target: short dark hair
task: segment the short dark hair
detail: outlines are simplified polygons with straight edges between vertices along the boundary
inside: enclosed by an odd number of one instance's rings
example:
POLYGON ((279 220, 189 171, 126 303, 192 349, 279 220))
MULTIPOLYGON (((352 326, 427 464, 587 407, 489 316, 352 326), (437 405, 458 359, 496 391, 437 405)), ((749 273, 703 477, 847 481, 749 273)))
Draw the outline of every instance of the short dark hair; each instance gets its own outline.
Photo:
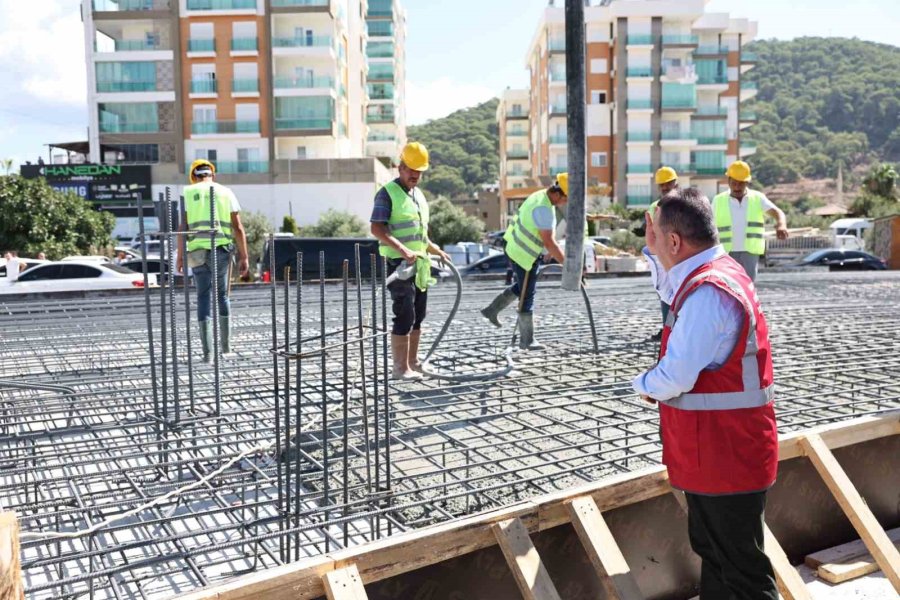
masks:
POLYGON ((697 246, 718 244, 718 236, 710 201, 698 188, 692 186, 687 188, 672 190, 661 199, 659 204, 660 214, 660 226, 664 231, 676 233, 689 242, 697 246))

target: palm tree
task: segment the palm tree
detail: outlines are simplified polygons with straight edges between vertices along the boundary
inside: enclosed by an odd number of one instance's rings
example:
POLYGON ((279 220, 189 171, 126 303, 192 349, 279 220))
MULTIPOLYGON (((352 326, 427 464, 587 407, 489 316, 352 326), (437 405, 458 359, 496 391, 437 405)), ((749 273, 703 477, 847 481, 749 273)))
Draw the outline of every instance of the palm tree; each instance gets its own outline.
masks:
POLYGON ((871 193, 888 198, 893 197, 895 185, 900 177, 892 165, 885 163, 873 166, 863 183, 871 193))
POLYGON ((13 165, 14 160, 11 158, 1 159, 0 162, 5 170, 7 176, 9 175, 13 165))

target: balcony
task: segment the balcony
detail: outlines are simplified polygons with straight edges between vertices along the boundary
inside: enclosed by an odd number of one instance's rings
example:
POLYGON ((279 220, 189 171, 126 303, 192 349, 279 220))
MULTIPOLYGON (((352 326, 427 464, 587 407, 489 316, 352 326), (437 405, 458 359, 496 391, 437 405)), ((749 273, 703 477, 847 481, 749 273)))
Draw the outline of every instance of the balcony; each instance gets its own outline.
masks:
POLYGON ((742 49, 740 56, 741 63, 754 63, 758 62, 758 57, 757 53, 749 51, 743 51, 742 49))
POLYGON ((101 119, 99 126, 100 134, 111 133, 117 134, 122 133, 158 133, 160 130, 158 121, 134 122, 105 122, 101 119))
POLYGON ((724 160, 717 164, 708 162, 698 163, 694 163, 695 166, 694 171, 697 175, 721 177, 724 177, 726 166, 724 160))
POLYGON ((393 65, 387 65, 375 64, 370 66, 367 75, 367 81, 371 82, 384 81, 393 81, 395 76, 394 72, 393 65))
POLYGON ((699 44, 699 36, 687 34, 688 35, 663 35, 662 42, 664 46, 695 46, 699 44))
POLYGON ((329 116, 321 116, 319 117, 275 118, 275 127, 276 131, 294 130, 307 131, 319 131, 326 130, 331 131, 333 126, 333 117, 329 116))
POLYGON ((192 133, 200 135, 223 134, 254 134, 260 132, 260 121, 258 120, 227 120, 205 121, 194 121, 192 124, 192 133))
POLYGON ((163 50, 157 42, 144 39, 142 40, 114 40, 114 51, 118 52, 137 51, 154 51, 163 50))
POLYGON ((97 81, 97 92, 102 93, 117 93, 140 92, 157 91, 157 80, 147 80, 145 81, 97 81))
POLYGON ((271 0, 271 7, 276 8, 312 7, 328 7, 330 3, 330 0, 271 0))
POLYGON ((506 119, 527 119, 529 115, 528 111, 520 110, 511 110, 506 113, 506 119))
POLYGON ((373 132, 369 132, 367 136, 367 142, 392 142, 396 141, 396 135, 392 133, 373 132))
POLYGON ((757 91, 758 89, 758 83, 754 81, 741 81, 740 85, 742 90, 757 91))
POLYGON ((696 110, 696 99, 674 97, 668 98, 664 95, 662 99, 662 108, 672 110, 696 110))
POLYGON ((257 4, 256 0, 187 0, 187 10, 248 10, 257 8, 257 4))
POLYGON ((394 13, 393 8, 393 0, 371 0, 368 2, 367 17, 393 17, 394 13))
POLYGON ((563 145, 567 144, 567 135, 563 134, 564 135, 553 135, 549 136, 549 143, 552 145, 563 145))
MULTIPOLYGON (((216 161, 215 163, 217 174, 233 174, 256 173, 267 173, 269 170, 269 161, 216 161)), ((189 170, 191 163, 186 163, 186 171, 189 170)))
POLYGON ((372 47, 371 42, 366 49, 366 57, 370 59, 373 58, 393 58, 395 54, 395 50, 392 43, 388 42, 377 42, 377 44, 387 44, 384 46, 378 46, 372 47))
POLYGON ((506 173, 507 177, 530 177, 531 170, 525 169, 510 169, 506 173))
POLYGON ((523 129, 519 128, 517 129, 510 129, 505 132, 508 137, 528 137, 528 131, 523 129))
POLYGON ((370 37, 393 37, 394 33, 392 21, 372 21, 367 23, 367 29, 370 37))
POLYGON ((701 106, 697 108, 695 116, 716 117, 727 117, 728 112, 728 108, 725 106, 701 106))
POLYGON ((758 122, 758 117, 756 111, 741 108, 740 111, 740 121, 745 122, 758 122))
POLYGON ((548 48, 549 52, 553 53, 560 52, 564 53, 566 49, 566 42, 565 38, 551 38, 548 42, 548 48))
POLYGON ((232 93, 259 93, 259 80, 256 78, 243 78, 241 79, 234 79, 232 82, 232 93))
POLYGON ((648 174, 654 172, 650 164, 628 163, 627 166, 627 174, 648 174))
POLYGON ((652 77, 652 69, 649 67, 629 67, 626 71, 626 77, 652 77))
POLYGON ((188 39, 188 52, 215 52, 215 39, 188 39))
POLYGON ((231 42, 231 50, 234 52, 249 52, 258 51, 258 39, 255 37, 251 38, 233 38, 231 42))
POLYGON ((334 87, 334 79, 330 76, 320 76, 316 77, 274 77, 274 89, 306 89, 325 88, 329 89, 334 87))
POLYGON ((528 159, 528 150, 510 150, 506 152, 506 158, 510 160, 515 160, 528 159))
POLYGON ((757 150, 757 146, 756 143, 750 142, 740 143, 740 156, 744 157, 756 154, 757 150))
POLYGON ((190 86, 190 93, 195 94, 217 94, 217 81, 213 79, 203 79, 201 80, 192 80, 190 86))
POLYGON ((317 47, 333 47, 332 36, 319 35, 321 36, 287 37, 272 37, 272 44, 273 48, 294 48, 317 47))
POLYGON ((626 200, 627 206, 645 206, 651 204, 653 201, 653 197, 648 194, 628 194, 626 200))
POLYGON ((695 138, 699 145, 723 145, 727 144, 727 139, 725 133, 713 135, 706 133, 695 132, 695 138))
POLYGON ((695 139, 691 134, 691 132, 685 129, 663 129, 661 133, 661 139, 665 141, 691 141, 695 139))
POLYGON ((652 135, 650 131, 628 131, 626 135, 626 140, 629 142, 648 142, 652 141, 652 135))
POLYGON ((565 103, 556 103, 550 105, 549 112, 551 116, 565 116, 567 113, 567 108, 565 103))
POLYGON ((366 122, 372 124, 390 124, 394 123, 396 117, 394 111, 378 111, 380 112, 367 113, 366 118, 366 122))
POLYGON ((628 45, 652 45, 653 43, 652 35, 628 35, 626 43, 628 45))
POLYGON ((567 76, 565 71, 551 71, 549 77, 551 81, 556 82, 565 82, 567 76))
POLYGON ((93 11, 98 12, 144 11, 163 10, 168 10, 168 0, 93 0, 93 11))
POLYGON ((695 57, 704 56, 720 56, 727 55, 729 51, 728 45, 701 45, 694 52, 695 57))
POLYGON ((652 109, 652 101, 648 98, 646 99, 627 99, 627 109, 652 109))
POLYGON ((567 166, 553 166, 555 167, 550 167, 549 172, 550 176, 556 176, 562 173, 567 172, 568 169, 567 166))
POLYGON ((729 81, 727 75, 724 74, 720 75, 700 75, 698 78, 697 83, 701 85, 727 85, 729 81))
POLYGON ((695 65, 689 64, 680 66, 668 65, 664 67, 662 78, 664 82, 686 84, 696 83, 697 79, 697 75, 695 65))

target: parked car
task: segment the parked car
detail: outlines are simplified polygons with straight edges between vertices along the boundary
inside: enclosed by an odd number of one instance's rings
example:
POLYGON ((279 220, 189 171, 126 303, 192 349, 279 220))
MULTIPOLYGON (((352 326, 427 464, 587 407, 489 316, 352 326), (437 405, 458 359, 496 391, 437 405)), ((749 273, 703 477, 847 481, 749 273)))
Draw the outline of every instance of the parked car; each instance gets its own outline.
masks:
POLYGON ((481 259, 469 265, 465 266, 459 268, 460 275, 464 277, 478 274, 507 273, 508 261, 505 254, 496 254, 481 259))
POLYGON ((822 249, 813 252, 798 261, 787 265, 793 267, 828 267, 829 271, 851 271, 874 270, 884 270, 888 267, 884 260, 868 253, 856 250, 836 249, 822 249))
MULTIPOLYGON (((33 258, 19 258, 20 263, 24 263, 26 265, 25 269, 19 272, 22 273, 27 270, 35 266, 48 263, 51 261, 33 258)), ((5 278, 7 274, 5 262, 0 268, 0 278, 5 278)))
MULTIPOLYGON (((0 294, 35 293, 143 288, 143 275, 114 264, 88 261, 59 261, 36 266, 22 273, 16 282, 0 278, 0 294)), ((152 276, 150 281, 151 285, 156 284, 156 277, 152 276)))
POLYGON ((612 239, 608 236, 593 236, 589 238, 593 242, 602 244, 608 247, 612 246, 612 239))
MULTIPOLYGON (((158 275, 163 272, 163 267, 166 266, 166 272, 168 269, 166 261, 158 258, 147 258, 147 270, 148 274, 155 274, 158 282, 161 285, 165 283, 165 277, 158 275)), ((137 273, 142 273, 142 260, 139 258, 124 261, 119 265, 137 273)), ((179 272, 174 274, 174 281, 176 285, 182 285, 184 278, 183 273, 179 272)))
POLYGON ((60 259, 64 262, 76 262, 105 263, 109 263, 113 262, 106 256, 94 255, 73 255, 60 259))

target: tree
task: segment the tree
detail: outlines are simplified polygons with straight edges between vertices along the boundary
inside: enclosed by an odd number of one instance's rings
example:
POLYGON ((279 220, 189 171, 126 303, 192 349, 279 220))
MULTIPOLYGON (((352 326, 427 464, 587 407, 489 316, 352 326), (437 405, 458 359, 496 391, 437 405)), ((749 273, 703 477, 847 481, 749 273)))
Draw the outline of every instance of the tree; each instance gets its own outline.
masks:
POLYGON ((886 198, 894 198, 895 186, 899 176, 893 165, 882 163, 872 167, 863 181, 866 190, 872 194, 886 198))
POLYGON ((64 192, 51 188, 44 179, 27 180, 17 175, 0 177, 0 232, 0 239, 5 247, 17 250, 24 255, 34 255, 44 251, 50 259, 58 259, 67 255, 94 253, 111 244, 110 235, 115 224, 115 218, 111 213, 97 211, 90 202, 83 199, 73 192, 64 192))
POLYGON ((359 238, 368 236, 368 226, 358 217, 350 213, 329 208, 320 218, 317 224, 304 229, 304 235, 308 237, 337 238, 359 238))
POLYGON ((261 258, 266 238, 273 232, 273 228, 270 223, 267 217, 261 213, 255 212, 241 212, 241 220, 245 230, 249 257, 251 264, 261 258))
POLYGON ((463 209, 455 205, 445 198, 439 198, 435 201, 430 203, 429 238, 441 248, 447 244, 462 242, 477 242, 481 240, 484 232, 484 223, 477 218, 466 215, 463 209))
POLYGON ((281 228, 281 232, 290 233, 296 236, 299 235, 299 228, 295 220, 292 216, 286 215, 283 219, 283 223, 281 228))
POLYGON ((1 159, 0 162, 5 170, 7 176, 9 175, 13 165, 14 161, 12 158, 1 159))

